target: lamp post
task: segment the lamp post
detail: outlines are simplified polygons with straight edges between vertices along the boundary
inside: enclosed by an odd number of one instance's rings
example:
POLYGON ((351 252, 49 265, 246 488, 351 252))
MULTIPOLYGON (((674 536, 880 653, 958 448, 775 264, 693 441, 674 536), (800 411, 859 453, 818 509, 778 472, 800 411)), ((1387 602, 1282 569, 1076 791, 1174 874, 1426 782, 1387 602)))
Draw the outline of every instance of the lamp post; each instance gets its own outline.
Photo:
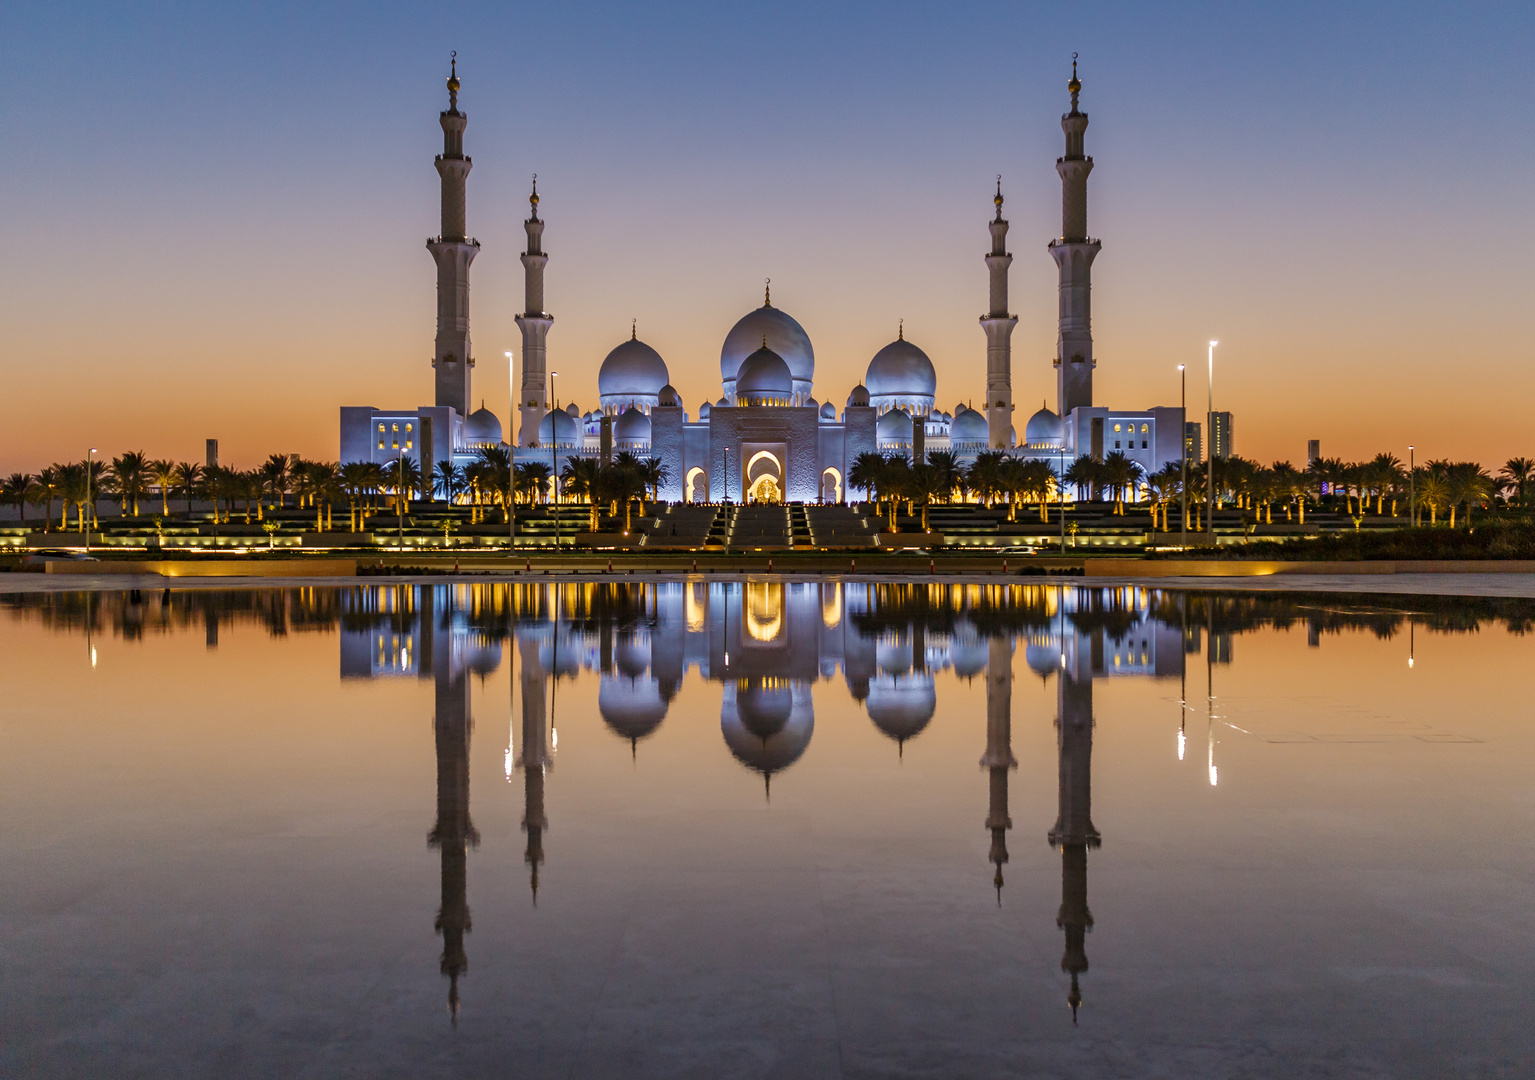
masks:
POLYGON ((1181 497, 1181 547, 1186 549, 1188 545, 1188 453, 1186 407, 1186 365, 1178 364, 1180 375, 1180 412, 1183 429, 1180 433, 1181 481, 1180 489, 1181 497))
POLYGON ((508 532, 509 548, 515 548, 515 465, 516 437, 512 429, 517 411, 518 396, 515 383, 514 354, 508 349, 504 354, 508 360, 509 384, 508 442, 509 464, 512 473, 513 487, 513 494, 508 507, 508 532))
POLYGON ((1058 450, 1058 477, 1057 481, 1059 501, 1058 515, 1060 519, 1061 541, 1061 553, 1064 558, 1066 551, 1066 532, 1064 491, 1065 477, 1064 456, 1065 442, 1063 425, 1058 450))
POLYGON ((86 551, 90 551, 90 526, 94 519, 94 500, 92 494, 92 473, 93 455, 97 452, 97 448, 91 447, 88 452, 85 477, 86 485, 86 518, 84 532, 84 546, 86 551))
POLYGON ((552 370, 549 373, 549 400, 555 405, 549 416, 551 430, 550 435, 551 461, 551 484, 552 490, 551 511, 554 521, 556 555, 560 546, 560 524, 558 515, 559 489, 557 454, 557 427, 554 413, 558 411, 557 400, 554 393, 554 381, 557 377, 557 372, 552 370))
POLYGON ((398 461, 397 497, 398 527, 398 538, 400 550, 404 552, 404 540, 403 531, 405 502, 406 498, 405 477, 405 465, 406 455, 403 451, 397 451, 398 461))
POLYGON ((1409 444, 1409 498, 1410 518, 1414 528, 1418 523, 1418 512, 1415 500, 1415 447, 1409 444))
POLYGON ((1209 429, 1206 434, 1208 471, 1207 482, 1207 501, 1208 533, 1211 546, 1216 544, 1214 512, 1216 496, 1214 474, 1215 469, 1214 461, 1213 378, 1213 351, 1218 342, 1212 339, 1209 343, 1208 358, 1209 371, 1208 382, 1208 402, 1207 425, 1209 429))

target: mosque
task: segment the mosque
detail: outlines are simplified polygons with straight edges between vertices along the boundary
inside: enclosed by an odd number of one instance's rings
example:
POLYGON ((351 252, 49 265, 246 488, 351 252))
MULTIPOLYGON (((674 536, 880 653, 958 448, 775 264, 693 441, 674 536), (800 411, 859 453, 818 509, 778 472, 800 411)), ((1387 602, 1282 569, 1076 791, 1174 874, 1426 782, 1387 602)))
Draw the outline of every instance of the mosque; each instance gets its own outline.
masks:
MULTIPOLYGON (((659 459, 667 471, 659 496, 670 502, 841 502, 866 496, 848 485, 850 466, 863 453, 899 454, 923 461, 928 451, 949 450, 965 465, 988 448, 1048 462, 1057 469, 1081 454, 1124 453, 1150 474, 1185 453, 1182 409, 1163 407, 1124 411, 1094 405, 1090 270, 1102 244, 1087 234, 1087 179, 1094 165, 1083 144, 1089 117, 1078 109, 1080 88, 1074 59, 1069 112, 1062 117, 1066 153, 1055 163, 1063 188, 1063 231, 1047 247, 1059 270, 1059 331, 1055 368, 1057 410, 1043 407, 1029 418, 1020 441, 1014 428, 1010 337, 1018 318, 1008 312, 1008 229, 999 179, 989 231, 989 306, 979 321, 986 337, 986 381, 983 408, 938 409, 936 367, 921 347, 900 334, 871 358, 863 382, 853 387, 841 406, 814 396, 815 352, 809 335, 793 316, 772 304, 770 281, 761 306, 743 315, 725 335, 720 354, 721 396, 688 412, 662 356, 632 331, 600 364, 595 409, 551 408, 547 339, 554 317, 544 309, 545 253, 536 177, 525 224, 524 310, 516 319, 523 337, 514 460, 553 463, 558 473, 572 457, 609 459, 617 451, 659 459)), ((440 114, 445 150, 434 160, 441 179, 441 232, 426 242, 437 266, 437 331, 434 355, 435 405, 399 410, 347 405, 340 410, 340 460, 385 463, 406 454, 430 477, 438 461, 466 463, 486 447, 513 443, 494 411, 471 408, 471 374, 475 364, 469 330, 469 269, 481 247, 466 231, 466 182, 473 160, 463 153, 467 115, 459 110, 456 60, 448 82, 449 108, 440 114)))

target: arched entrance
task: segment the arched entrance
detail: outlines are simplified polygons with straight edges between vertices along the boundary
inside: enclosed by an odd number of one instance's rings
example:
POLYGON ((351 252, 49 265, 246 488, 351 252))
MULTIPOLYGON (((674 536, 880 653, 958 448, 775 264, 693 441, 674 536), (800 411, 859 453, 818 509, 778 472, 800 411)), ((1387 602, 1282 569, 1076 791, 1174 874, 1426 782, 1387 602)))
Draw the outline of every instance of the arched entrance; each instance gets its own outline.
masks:
POLYGON ((687 472, 684 488, 685 501, 692 503, 702 502, 706 504, 709 500, 708 480, 707 473, 700 467, 695 467, 687 472))
POLYGON ((748 502, 781 503, 784 498, 784 490, 782 464, 776 455, 766 450, 760 450, 751 456, 746 465, 746 483, 748 502))
POLYGON ((823 503, 839 503, 842 499, 842 481, 839 471, 834 468, 827 468, 822 475, 820 497, 823 503))

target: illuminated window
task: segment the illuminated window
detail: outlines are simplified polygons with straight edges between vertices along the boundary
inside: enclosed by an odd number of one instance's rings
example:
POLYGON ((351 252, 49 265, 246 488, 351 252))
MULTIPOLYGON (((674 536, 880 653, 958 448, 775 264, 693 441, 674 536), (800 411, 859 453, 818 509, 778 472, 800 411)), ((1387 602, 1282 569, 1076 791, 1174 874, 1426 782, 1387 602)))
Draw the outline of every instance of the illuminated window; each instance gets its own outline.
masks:
POLYGON ((1122 430, 1121 424, 1117 423, 1114 426, 1114 430, 1116 433, 1122 430))
POLYGON ((399 431, 399 427, 398 423, 392 424, 392 429, 395 433, 399 431))
POLYGON ((407 438, 406 445, 407 450, 413 449, 413 441, 407 438))
POLYGON ((1140 429, 1142 433, 1149 433, 1149 425, 1146 423, 1142 423, 1140 429))
MULTIPOLYGON (((411 423, 407 423, 405 429, 407 433, 413 431, 413 426, 411 423)), ((1143 426, 1143 430, 1145 430, 1144 425, 1143 426)))
POLYGON ((378 449, 384 449, 385 445, 384 441, 381 439, 378 443, 378 449))
POLYGON ((385 426, 383 423, 379 423, 378 427, 378 431, 381 433, 385 432, 385 426))

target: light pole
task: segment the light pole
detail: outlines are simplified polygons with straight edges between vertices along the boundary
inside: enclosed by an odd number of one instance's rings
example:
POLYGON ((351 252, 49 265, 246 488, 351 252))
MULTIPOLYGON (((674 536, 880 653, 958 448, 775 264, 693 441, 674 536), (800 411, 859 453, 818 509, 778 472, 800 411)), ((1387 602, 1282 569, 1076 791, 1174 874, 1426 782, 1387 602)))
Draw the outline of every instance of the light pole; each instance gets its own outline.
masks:
POLYGON ((1207 485, 1207 508, 1209 541, 1211 546, 1215 546, 1215 501, 1216 497, 1214 473, 1215 469, 1213 403, 1213 351, 1218 342, 1212 339, 1209 343, 1208 362, 1209 367, 1207 429, 1206 435, 1208 468, 1207 485))
POLYGON ((405 502, 406 498, 405 479, 405 470, 406 452, 398 451, 397 507, 398 517, 398 535, 400 551, 404 552, 404 540, 403 531, 405 502))
POLYGON ((1418 523, 1418 513, 1415 498, 1415 447, 1409 444, 1409 498, 1410 518, 1414 528, 1418 523))
POLYGON ((1058 448, 1058 486, 1059 506, 1058 515, 1060 519, 1061 539, 1061 553, 1064 558, 1066 551, 1066 533, 1064 487, 1065 482, 1064 451, 1064 427, 1063 425, 1060 444, 1058 448))
POLYGON ((92 459, 98 448, 91 447, 88 452, 85 477, 86 485, 86 518, 84 532, 84 545, 87 553, 90 549, 90 526, 94 518, 94 500, 92 496, 92 459))
POLYGON ((509 350, 504 353, 508 361, 509 383, 508 446, 509 466, 512 472, 513 486, 513 495, 508 507, 508 530, 509 548, 515 548, 515 454, 517 442, 513 425, 518 410, 517 406, 518 396, 515 381, 514 354, 509 350))
POLYGON ((1180 412, 1183 429, 1180 433, 1180 453, 1182 469, 1180 490, 1181 494, 1181 548, 1186 549, 1188 545, 1188 453, 1186 406, 1186 365, 1178 364, 1180 375, 1180 412))
POLYGON ((558 410, 557 401, 554 391, 554 381, 557 377, 557 372, 552 370, 549 373, 549 400, 555 405, 549 415, 550 425, 551 471, 551 485, 552 489, 551 512, 554 519, 555 545, 557 555, 560 545, 560 524, 558 515, 559 487, 557 455, 557 431, 555 414, 558 410))

